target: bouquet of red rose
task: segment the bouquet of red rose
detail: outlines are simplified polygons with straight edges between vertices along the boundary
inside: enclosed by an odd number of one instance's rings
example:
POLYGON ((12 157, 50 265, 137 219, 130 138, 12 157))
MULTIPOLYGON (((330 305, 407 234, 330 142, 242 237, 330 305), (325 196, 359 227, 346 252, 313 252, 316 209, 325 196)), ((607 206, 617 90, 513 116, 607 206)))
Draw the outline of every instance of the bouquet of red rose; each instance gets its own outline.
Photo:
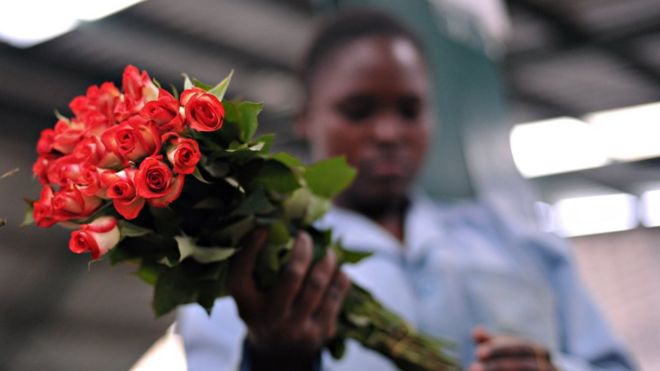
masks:
MULTIPOLYGON (((315 228, 313 222, 325 212, 332 198, 352 181, 355 171, 341 158, 328 159, 308 166, 286 153, 271 153, 272 134, 255 138, 261 104, 251 102, 222 100, 232 75, 212 87, 186 77, 182 93, 165 91, 143 71, 128 65, 123 75, 123 92, 110 82, 88 88, 86 95, 71 100, 72 119, 59 115, 54 129, 43 130, 37 145, 38 158, 32 170, 43 186, 39 199, 30 203, 29 217, 41 228, 57 224, 74 228, 68 247, 75 253, 89 252, 95 261, 107 255, 112 263, 126 261, 136 263, 138 276, 154 286, 153 308, 159 316, 184 303, 198 303, 210 312, 216 299, 226 295, 225 279, 232 256, 240 249, 243 238, 257 227, 268 228, 268 242, 259 259, 255 274, 258 284, 265 290, 272 286, 289 257, 294 235, 302 229, 312 235, 316 259, 321 258, 329 248, 334 249, 339 262, 357 262, 364 254, 349 251, 331 240, 331 232, 315 228)), ((392 359, 399 366, 407 370, 455 369, 455 362, 442 353, 443 343, 415 332, 400 318, 384 308, 365 290, 353 284, 338 319, 338 336, 326 345, 334 356, 341 356, 345 338, 352 338, 392 359)))

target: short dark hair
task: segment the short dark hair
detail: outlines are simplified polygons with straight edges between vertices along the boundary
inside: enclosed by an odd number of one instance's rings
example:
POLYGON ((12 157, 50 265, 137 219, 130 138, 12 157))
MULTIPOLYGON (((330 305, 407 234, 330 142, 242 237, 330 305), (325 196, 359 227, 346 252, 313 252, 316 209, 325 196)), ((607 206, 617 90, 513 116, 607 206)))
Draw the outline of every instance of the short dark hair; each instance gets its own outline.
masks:
POLYGON ((351 8, 339 12, 329 18, 320 26, 303 59, 299 75, 305 91, 309 94, 312 80, 320 65, 331 55, 343 46, 359 39, 376 36, 395 37, 400 37, 413 43, 420 53, 424 54, 422 43, 416 34, 400 21, 385 11, 369 8, 351 8))

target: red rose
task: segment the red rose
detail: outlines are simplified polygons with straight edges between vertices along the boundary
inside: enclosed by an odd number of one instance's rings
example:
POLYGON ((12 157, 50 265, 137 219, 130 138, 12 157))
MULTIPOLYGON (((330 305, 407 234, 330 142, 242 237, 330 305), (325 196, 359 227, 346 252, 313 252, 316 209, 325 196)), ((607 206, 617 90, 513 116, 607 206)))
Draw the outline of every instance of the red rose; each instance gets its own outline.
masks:
POLYGON ((95 165, 100 168, 116 168, 121 166, 121 159, 114 153, 106 149, 99 137, 94 136, 90 136, 79 142, 74 149, 72 154, 79 162, 83 162, 95 165))
POLYGON ((65 155, 48 161, 45 174, 45 178, 47 182, 56 185, 64 186, 78 178, 80 171, 80 161, 72 155, 65 155))
POLYGON ((90 252, 92 255, 92 259, 96 260, 104 255, 111 249, 116 246, 120 238, 120 232, 118 227, 116 218, 109 216, 103 216, 95 220, 91 223, 82 225, 78 231, 72 232, 69 243, 69 247, 72 252, 79 254, 90 252))
POLYGON ((181 96, 181 102, 185 107, 185 114, 186 120, 190 127, 198 131, 206 132, 219 130, 222 126, 224 117, 224 108, 222 104, 214 95, 210 94, 199 88, 191 88, 183 92, 181 96))
POLYGON ((60 119, 55 126, 52 148, 64 154, 68 154, 72 152, 75 147, 85 133, 85 127, 83 123, 74 121, 68 122, 60 119))
POLYGON ((165 163, 161 161, 162 156, 153 156, 147 158, 141 163, 134 180, 138 195, 147 199, 150 204, 157 207, 165 207, 179 196, 183 187, 184 179, 185 175, 181 174, 174 176, 171 170, 165 163))
POLYGON ((58 222, 53 216, 52 205, 53 191, 51 187, 46 185, 41 189, 40 199, 33 203, 33 218, 36 225, 40 227, 49 227, 58 222))
POLYGON ((98 209, 102 202, 100 198, 92 196, 86 196, 74 185, 72 184, 54 194, 52 201, 53 218, 59 221, 64 221, 72 219, 79 219, 89 217, 92 213, 98 209))
POLYGON ((194 172, 197 164, 201 158, 201 154, 198 143, 193 139, 187 138, 183 138, 173 135, 168 137, 173 139, 164 139, 169 141, 169 147, 166 153, 169 160, 173 167, 175 172, 181 174, 190 174, 194 172))
POLYGON ((184 124, 182 116, 180 112, 180 107, 179 103, 170 93, 163 89, 160 89, 158 99, 147 103, 140 112, 140 115, 144 118, 152 121, 161 135, 170 132, 175 132, 180 133, 184 128, 184 124))
POLYGON ((121 97, 119 102, 114 110, 115 119, 119 122, 123 121, 138 113, 143 107, 145 103, 156 99, 158 95, 158 88, 154 85, 146 71, 141 72, 135 67, 129 64, 125 69, 123 74, 122 83, 124 93, 121 97))
POLYGON ((134 178, 137 170, 133 168, 128 168, 115 174, 109 171, 102 174, 102 181, 107 188, 107 196, 112 199, 114 207, 122 216, 128 220, 135 219, 142 209, 145 203, 145 199, 139 196, 134 184, 134 178))
POLYGON ((40 155, 45 155, 51 153, 53 149, 55 134, 55 130, 48 128, 42 131, 39 139, 37 145, 37 153, 40 155))
POLYGON ((101 179, 99 170, 94 164, 85 163, 80 166, 78 177, 74 182, 77 187, 83 195, 88 196, 95 196, 100 197, 105 194, 103 184, 101 183, 101 179))
POLYGON ((136 161, 145 157, 153 154, 160 150, 160 136, 156 128, 148 121, 138 116, 133 116, 130 119, 110 128, 103 133, 102 137, 102 141, 106 149, 112 151, 126 163, 129 161, 136 161))

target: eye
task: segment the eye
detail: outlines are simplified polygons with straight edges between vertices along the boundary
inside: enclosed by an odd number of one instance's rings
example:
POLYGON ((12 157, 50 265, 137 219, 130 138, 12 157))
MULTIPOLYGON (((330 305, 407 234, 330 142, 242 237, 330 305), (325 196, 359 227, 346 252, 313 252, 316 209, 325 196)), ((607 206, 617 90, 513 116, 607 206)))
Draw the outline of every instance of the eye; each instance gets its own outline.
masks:
POLYGON ((349 98, 340 103, 337 107, 338 112, 347 120, 356 123, 369 119, 377 110, 377 105, 375 100, 368 97, 359 96, 349 98))
POLYGON ((413 96, 409 96, 403 97, 398 101, 398 110, 402 118, 409 120, 415 120, 419 117, 422 107, 422 103, 419 97, 413 96))

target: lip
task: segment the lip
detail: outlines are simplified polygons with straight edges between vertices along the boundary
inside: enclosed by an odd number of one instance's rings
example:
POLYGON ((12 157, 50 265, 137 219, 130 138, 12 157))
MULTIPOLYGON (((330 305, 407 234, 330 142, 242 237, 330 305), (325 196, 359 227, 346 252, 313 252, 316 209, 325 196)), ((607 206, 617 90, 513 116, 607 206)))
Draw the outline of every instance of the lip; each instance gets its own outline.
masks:
POLYGON ((370 173, 377 177, 405 177, 407 172, 406 167, 402 162, 398 161, 391 161, 381 160, 373 163, 370 167, 371 168, 370 173))

